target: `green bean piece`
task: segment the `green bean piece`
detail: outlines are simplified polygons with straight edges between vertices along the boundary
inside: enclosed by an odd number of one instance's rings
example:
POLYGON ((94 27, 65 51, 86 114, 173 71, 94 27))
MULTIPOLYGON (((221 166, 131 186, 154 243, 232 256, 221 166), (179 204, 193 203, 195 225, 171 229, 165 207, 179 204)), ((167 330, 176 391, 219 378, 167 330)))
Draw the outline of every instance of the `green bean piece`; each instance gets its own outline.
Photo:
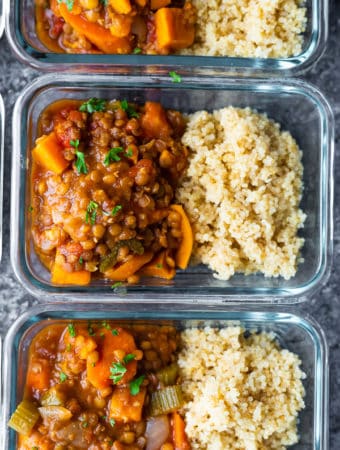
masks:
POLYGON ((150 416, 156 416, 166 414, 178 410, 184 403, 183 399, 182 390, 180 385, 172 385, 159 390, 152 393, 151 397, 150 410, 150 416))
POLYGON ((31 431, 38 420, 40 416, 38 409, 35 404, 27 400, 23 400, 17 407, 15 411, 12 415, 7 425, 19 433, 24 435, 28 435, 31 431))

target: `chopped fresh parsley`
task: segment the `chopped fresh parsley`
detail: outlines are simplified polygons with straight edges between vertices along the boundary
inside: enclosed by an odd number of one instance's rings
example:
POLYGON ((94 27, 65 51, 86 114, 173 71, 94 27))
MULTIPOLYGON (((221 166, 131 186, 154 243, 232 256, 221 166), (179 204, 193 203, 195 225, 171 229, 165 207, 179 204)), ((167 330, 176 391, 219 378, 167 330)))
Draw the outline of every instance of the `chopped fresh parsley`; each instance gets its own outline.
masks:
POLYGON ((77 140, 70 140, 69 144, 77 150, 79 147, 80 142, 79 139, 75 139, 77 140))
POLYGON ((85 216, 85 222, 88 224, 90 221, 91 225, 94 225, 96 221, 97 210, 99 205, 95 202, 92 199, 88 204, 85 216))
POLYGON ((117 329, 112 329, 111 333, 112 331, 112 335, 117 336, 119 335, 119 333, 117 329))
POLYGON ((118 362, 114 362, 110 368, 110 372, 111 374, 109 378, 112 379, 114 384, 115 384, 122 380, 123 377, 127 370, 122 363, 118 362))
POLYGON ((117 162, 121 160, 121 158, 118 154, 124 151, 122 147, 114 147, 116 148, 111 148, 107 154, 106 155, 104 161, 104 165, 107 166, 114 162, 117 162))
POLYGON ((60 377, 60 382, 63 383, 68 379, 67 375, 65 373, 61 372, 60 371, 59 379, 60 377))
POLYGON ((102 420, 106 420, 105 421, 107 420, 107 416, 106 415, 102 415, 104 416, 101 416, 102 420))
POLYGON ((133 354, 128 354, 124 356, 123 361, 126 365, 127 364, 130 362, 135 359, 135 355, 133 354))
POLYGON ((71 337, 75 337, 76 335, 76 331, 74 325, 75 324, 70 323, 72 324, 68 324, 68 330, 71 337))
POLYGON ((121 286, 123 283, 121 282, 118 282, 114 283, 112 286, 111 284, 111 289, 114 289, 121 286))
POLYGON ((111 215, 114 216, 122 209, 122 205, 116 205, 112 210, 111 215))
POLYGON ((140 387, 142 384, 145 378, 145 375, 143 375, 132 381, 129 383, 130 391, 131 395, 135 396, 136 395, 140 392, 140 387))
POLYGON ((34 446, 30 449, 33 450, 39 450, 39 447, 35 446, 34 446))
POLYGON ((140 54, 142 52, 141 48, 137 47, 135 47, 133 51, 134 54, 140 54))
POLYGON ((112 417, 109 421, 109 422, 112 428, 113 426, 114 428, 115 422, 115 421, 112 417))
POLYGON ((68 345, 67 343, 66 350, 68 352, 70 352, 72 347, 70 343, 68 345))
POLYGON ((133 150, 130 148, 129 147, 125 154, 127 157, 132 157, 133 155, 133 150))
POLYGON ((85 102, 80 106, 79 110, 82 112, 86 112, 91 113, 105 111, 106 105, 106 101, 103 99, 93 98, 91 98, 85 102))
POLYGON ((163 268, 163 265, 161 263, 157 263, 156 266, 156 268, 161 269, 163 268))
POLYGON ((82 257, 80 257, 79 260, 79 264, 83 264, 83 262, 84 262, 82 257))
POLYGON ((72 11, 74 4, 74 0, 58 0, 58 3, 65 3, 65 6, 66 4, 68 10, 71 11, 72 11))
POLYGON ((91 364, 92 367, 95 367, 96 365, 95 361, 94 363, 93 361, 91 364))
POLYGON ((101 332, 100 335, 100 336, 103 340, 105 337, 105 333, 101 332))
POLYGON ((111 330, 111 326, 105 321, 102 322, 102 327, 108 329, 106 330, 111 330))
POLYGON ((28 208, 29 213, 30 212, 33 212, 34 209, 33 206, 30 205, 28 208))
POLYGON ((170 70, 169 75, 171 78, 173 83, 180 83, 182 80, 181 76, 176 72, 175 71, 171 71, 170 70))
POLYGON ((87 174, 88 172, 88 171, 85 160, 85 156, 83 152, 77 151, 75 153, 77 158, 75 162, 75 166, 79 174, 84 173, 82 174, 87 174))
POLYGON ((126 99, 125 99, 120 102, 121 106, 121 107, 127 114, 129 118, 139 118, 139 115, 134 108, 130 105, 126 99))
POLYGON ((100 0, 100 4, 101 2, 105 7, 108 6, 108 0, 100 0))
POLYGON ((82 423, 82 427, 85 428, 89 427, 88 426, 88 422, 86 421, 85 421, 82 423))

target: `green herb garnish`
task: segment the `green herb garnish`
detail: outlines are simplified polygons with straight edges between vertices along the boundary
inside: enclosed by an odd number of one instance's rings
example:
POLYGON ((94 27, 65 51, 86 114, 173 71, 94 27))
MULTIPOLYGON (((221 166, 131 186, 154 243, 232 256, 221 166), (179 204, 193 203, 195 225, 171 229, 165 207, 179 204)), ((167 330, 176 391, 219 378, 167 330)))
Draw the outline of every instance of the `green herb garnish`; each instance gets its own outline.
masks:
POLYGON ((70 352, 72 347, 70 343, 68 345, 67 343, 66 350, 68 352, 70 352))
POLYGON ((123 377, 127 370, 122 363, 118 362, 114 362, 110 368, 110 372, 111 374, 109 378, 112 379, 114 384, 115 384, 122 380, 123 377))
POLYGON ((82 423, 82 427, 85 428, 89 427, 88 426, 88 422, 86 421, 85 421, 82 423))
POLYGON ((60 377, 60 382, 63 383, 68 379, 67 375, 65 373, 61 372, 60 371, 59 379, 60 377))
POLYGON ((112 209, 111 214, 113 216, 115 216, 121 209, 122 211, 122 205, 117 205, 112 209))
POLYGON ((93 361, 91 364, 92 367, 95 367, 96 365, 95 361, 94 363, 93 361))
POLYGON ((135 396, 136 395, 140 392, 140 387, 143 382, 145 378, 145 375, 143 375, 132 381, 129 383, 130 391, 131 395, 135 396))
POLYGON ((109 422, 112 428, 113 426, 114 428, 115 422, 115 421, 112 417, 109 421, 109 422))
POLYGON ((34 209, 33 206, 30 205, 28 208, 29 213, 30 212, 33 212, 34 209))
POLYGON ((156 268, 161 269, 163 268, 163 265, 161 263, 157 263, 156 266, 156 268))
POLYGON ((114 289, 121 286, 123 283, 121 282, 118 282, 114 283, 112 286, 111 284, 111 289, 114 289))
POLYGON ((66 8, 70 11, 72 11, 74 4, 74 0, 58 0, 58 3, 63 3, 68 7, 66 8))
POLYGON ((116 148, 111 148, 107 154, 106 155, 104 161, 104 165, 107 166, 111 164, 113 162, 117 162, 121 160, 120 156, 118 154, 124 151, 122 147, 114 147, 116 148))
POLYGON ((141 48, 137 47, 135 47, 133 51, 134 54, 140 54, 142 52, 141 48))
POLYGON ((121 107, 127 114, 129 118, 139 118, 139 115, 134 108, 130 105, 126 99, 125 99, 120 102, 121 106, 121 107))
POLYGON ((85 156, 83 152, 77 151, 75 153, 77 158, 75 162, 75 166, 79 174, 87 174, 88 172, 88 171, 85 160, 85 156))
POLYGON ((133 155, 133 150, 130 148, 129 147, 125 154, 127 157, 132 157, 133 155))
POLYGON ((82 257, 80 257, 79 260, 79 264, 83 264, 83 262, 84 262, 82 257))
POLYGON ((74 325, 75 324, 70 323, 72 324, 68 324, 68 330, 71 337, 75 337, 76 335, 76 331, 74 325))
POLYGON ((180 83, 182 80, 181 76, 176 72, 175 71, 171 71, 170 70, 169 75, 171 78, 173 83, 180 83))
POLYGON ((77 150, 78 150, 79 145, 80 143, 79 139, 75 139, 77 140, 70 140, 69 144, 77 150))
POLYGON ((79 108, 80 111, 85 112, 91 113, 104 111, 106 106, 106 101, 102 99, 94 98, 90 98, 90 99, 83 103, 79 108))
POLYGON ((112 335, 117 336, 119 335, 119 333, 117 329, 113 329, 111 330, 112 334, 112 335))
POLYGON ((128 354, 124 356, 123 361, 126 365, 127 364, 130 362, 135 359, 135 355, 133 354, 128 354))
POLYGON ((102 322, 102 327, 108 329, 106 330, 111 330, 111 326, 105 321, 102 322))
POLYGON ((95 202, 92 199, 88 204, 85 216, 85 222, 88 224, 90 221, 91 225, 94 225, 96 221, 97 210, 99 205, 95 202))

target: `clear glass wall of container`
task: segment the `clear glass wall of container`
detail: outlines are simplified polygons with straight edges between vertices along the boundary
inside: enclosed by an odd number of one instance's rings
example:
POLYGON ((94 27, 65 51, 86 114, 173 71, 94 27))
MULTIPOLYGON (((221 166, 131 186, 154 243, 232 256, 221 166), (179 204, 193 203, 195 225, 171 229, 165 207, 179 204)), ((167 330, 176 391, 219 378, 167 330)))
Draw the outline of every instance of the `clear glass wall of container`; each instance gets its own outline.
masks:
POLYGON ((96 281, 85 287, 52 285, 50 281, 50 275, 35 254, 30 229, 30 218, 28 212, 30 204, 30 190, 31 150, 35 143, 37 122, 40 114, 49 104, 59 99, 86 99, 92 97, 100 97, 108 99, 124 99, 140 103, 150 100, 161 102, 165 107, 179 110, 187 113, 203 109, 212 110, 231 105, 241 107, 250 106, 282 124, 282 129, 289 130, 295 138, 303 152, 304 176, 304 191, 301 205, 308 217, 300 233, 306 240, 301 254, 305 261, 298 266, 297 274, 288 281, 281 278, 266 278, 259 274, 247 276, 238 273, 228 281, 217 280, 204 265, 180 271, 172 282, 168 282, 152 279, 127 288, 125 295, 134 297, 138 291, 138 298, 158 301, 160 296, 176 298, 178 302, 194 302, 204 298, 204 302, 245 301, 272 303, 282 302, 287 303, 305 300, 307 294, 319 287, 328 277, 332 253, 333 131, 332 113, 325 99, 317 89, 300 81, 276 81, 251 79, 215 80, 204 84, 200 78, 185 79, 181 84, 167 83, 163 80, 105 76, 59 75, 57 79, 54 75, 48 75, 36 81, 25 90, 16 103, 13 119, 12 183, 17 189, 12 189, 11 220, 11 261, 17 277, 30 292, 48 301, 54 297, 71 299, 78 298, 95 300, 100 297, 102 301, 116 301, 117 293, 110 289, 110 282, 96 281))
POLYGON ((3 222, 2 224, 3 218, 3 183, 4 149, 4 131, 5 115, 4 102, 0 94, 0 262, 2 255, 2 236, 3 222))
POLYGON ((273 332, 282 346, 294 352, 300 357, 306 377, 304 384, 306 393, 305 400, 305 409, 300 412, 298 427, 300 440, 293 450, 328 450, 328 351, 323 332, 313 320, 285 312, 257 311, 247 311, 230 308, 227 312, 215 308, 186 310, 176 304, 159 306, 159 309, 146 311, 142 305, 125 303, 118 308, 97 304, 65 304, 36 307, 18 319, 9 331, 4 344, 3 360, 4 364, 3 403, 2 408, 3 416, 2 431, 3 443, 2 450, 16 450, 16 433, 6 425, 11 415, 22 398, 28 359, 28 349, 30 342, 36 333, 48 325, 70 321, 83 320, 87 325, 88 321, 113 320, 120 326, 138 322, 144 324, 171 324, 181 329, 206 326, 221 327, 239 324, 247 330, 253 330, 273 332))
POLYGON ((235 76, 268 75, 282 75, 286 76, 300 74, 305 71, 320 57, 327 41, 328 29, 328 0, 306 0, 307 16, 307 23, 302 51, 299 55, 287 58, 269 59, 226 57, 190 56, 171 55, 167 56, 139 55, 61 54, 49 52, 37 38, 35 28, 34 0, 6 0, 6 31, 9 42, 18 59, 40 70, 53 71, 79 71, 79 70, 122 73, 166 74, 170 70, 179 70, 184 74, 231 75, 235 76))

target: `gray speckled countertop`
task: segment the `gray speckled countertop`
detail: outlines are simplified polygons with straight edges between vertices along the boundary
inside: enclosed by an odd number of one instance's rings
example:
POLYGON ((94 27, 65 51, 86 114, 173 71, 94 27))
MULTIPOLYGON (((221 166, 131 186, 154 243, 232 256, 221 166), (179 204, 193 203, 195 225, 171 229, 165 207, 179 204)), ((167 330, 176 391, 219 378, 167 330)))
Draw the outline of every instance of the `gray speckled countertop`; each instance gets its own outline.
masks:
MULTIPOLYGON (((327 285, 317 294, 306 303, 298 307, 299 312, 309 314, 316 318, 325 331, 330 349, 330 450, 340 450, 340 279, 339 275, 340 259, 340 162, 338 156, 340 140, 340 0, 336 0, 331 10, 331 16, 330 37, 327 50, 323 57, 310 73, 305 78, 318 86, 324 93, 332 105, 336 121, 335 196, 335 223, 334 246, 334 260, 332 273, 327 285)), ((10 265, 9 254, 9 246, 10 178, 9 174, 11 147, 11 115, 13 106, 18 95, 29 81, 37 77, 37 72, 24 66, 15 60, 10 51, 5 38, 0 41, 0 90, 4 98, 7 115, 6 119, 4 209, 4 233, 3 258, 0 268, 0 333, 3 337, 5 332, 17 317, 38 301, 26 293, 16 279, 10 265)))

